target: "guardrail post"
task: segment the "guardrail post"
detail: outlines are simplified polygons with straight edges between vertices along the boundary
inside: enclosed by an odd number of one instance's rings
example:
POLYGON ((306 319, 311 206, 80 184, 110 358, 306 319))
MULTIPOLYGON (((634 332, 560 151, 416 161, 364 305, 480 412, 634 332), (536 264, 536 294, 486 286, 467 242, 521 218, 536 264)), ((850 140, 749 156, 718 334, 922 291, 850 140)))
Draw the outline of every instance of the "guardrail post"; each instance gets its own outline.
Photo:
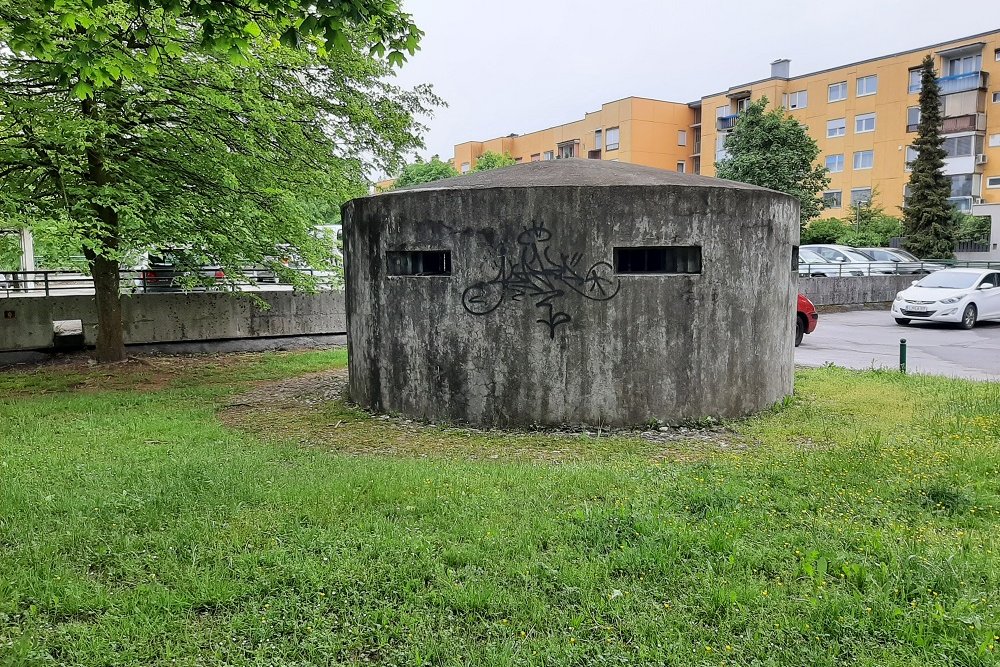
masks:
POLYGON ((900 339, 899 348, 899 368, 901 373, 905 374, 907 371, 907 342, 905 338, 900 339))
POLYGON ((50 296, 49 283, 49 272, 43 272, 44 289, 46 297, 50 296))

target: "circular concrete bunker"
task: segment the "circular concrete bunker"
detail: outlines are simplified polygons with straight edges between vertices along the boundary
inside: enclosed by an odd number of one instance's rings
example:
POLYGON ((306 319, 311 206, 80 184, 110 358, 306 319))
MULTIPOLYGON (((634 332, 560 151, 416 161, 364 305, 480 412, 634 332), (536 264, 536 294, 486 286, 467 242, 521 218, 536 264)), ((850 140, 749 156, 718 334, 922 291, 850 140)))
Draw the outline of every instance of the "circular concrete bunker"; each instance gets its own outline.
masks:
POLYGON ((350 397, 360 405, 379 412, 489 426, 576 424, 634 426, 650 422, 747 415, 772 405, 792 392, 794 315, 797 275, 798 201, 786 195, 749 185, 607 161, 571 159, 527 164, 445 180, 353 200, 344 206, 350 397))

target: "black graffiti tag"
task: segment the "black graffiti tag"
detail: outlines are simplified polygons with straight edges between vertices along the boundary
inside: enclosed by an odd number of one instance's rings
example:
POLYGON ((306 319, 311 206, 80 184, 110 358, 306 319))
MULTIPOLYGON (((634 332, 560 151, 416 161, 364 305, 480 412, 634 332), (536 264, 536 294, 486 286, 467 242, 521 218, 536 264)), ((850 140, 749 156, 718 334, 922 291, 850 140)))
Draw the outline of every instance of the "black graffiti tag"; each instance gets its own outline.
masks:
POLYGON ((554 338, 557 327, 571 322, 572 318, 568 313, 560 310, 557 301, 571 291, 593 301, 606 301, 615 297, 620 289, 620 281, 614 274, 614 267, 606 261, 595 262, 585 270, 578 270, 582 260, 582 253, 558 253, 558 257, 553 258, 554 251, 550 247, 551 232, 539 224, 523 230, 518 237, 519 257, 515 262, 501 256, 498 272, 492 279, 474 283, 465 289, 462 300, 466 311, 474 315, 485 315, 497 309, 507 297, 517 303, 526 298, 531 299, 536 307, 542 310, 542 317, 536 321, 547 326, 550 338, 554 338))

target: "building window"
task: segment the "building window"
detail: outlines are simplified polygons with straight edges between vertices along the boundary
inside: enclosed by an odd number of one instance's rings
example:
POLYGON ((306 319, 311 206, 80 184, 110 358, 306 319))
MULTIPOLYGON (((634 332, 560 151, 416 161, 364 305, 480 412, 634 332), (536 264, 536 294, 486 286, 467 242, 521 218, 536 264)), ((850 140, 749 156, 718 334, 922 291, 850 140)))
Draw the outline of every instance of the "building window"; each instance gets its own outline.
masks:
POLYGON ((676 164, 676 171, 679 173, 685 173, 686 163, 685 161, 678 161, 676 164))
POLYGON ((993 134, 989 136, 989 147, 1000 147, 1000 134, 993 134))
POLYGON ((922 69, 920 68, 909 69, 908 76, 908 93, 919 93, 922 87, 922 69))
POLYGON ((872 76, 859 77, 856 82, 856 96, 862 96, 872 95, 877 93, 877 75, 870 75, 872 76))
POLYGON ((917 132, 920 120, 920 106, 907 107, 907 132, 917 132))
POLYGON ((835 102, 845 100, 847 99, 847 81, 832 84, 828 86, 828 102, 835 102))
POLYGON ((823 200, 825 208, 842 208, 842 190, 837 190, 835 191, 826 191, 823 195, 823 200))
POLYGON ((535 162, 540 161, 541 155, 539 154, 533 154, 529 157, 531 162, 535 162))
POLYGON ((614 270, 618 274, 700 274, 702 270, 701 246, 646 246, 644 247, 613 247, 614 270))
POLYGON ((391 276, 451 276, 450 250, 430 250, 428 251, 390 251, 386 253, 387 273, 391 276))
POLYGON ((857 188, 851 190, 851 205, 853 206, 869 204, 871 200, 871 188, 857 188))
POLYGON ((614 127, 612 128, 607 128, 606 133, 606 150, 617 150, 619 147, 619 143, 620 127, 614 127))
POLYGON ((554 157, 554 152, 552 151, 546 151, 543 153, 542 160, 544 161, 548 161, 553 159, 554 157))
POLYGON ((717 107, 716 115, 717 119, 731 115, 731 107, 729 104, 717 107))
POLYGON ((918 153, 916 149, 912 146, 907 146, 905 152, 905 169, 908 171, 912 171, 912 163, 918 158, 918 153))
POLYGON ((873 168, 874 154, 873 150, 868 150, 864 151, 858 151, 854 153, 853 164, 853 169, 858 170, 869 169, 873 168))
POLYGON ((1000 103, 1000 92, 993 92, 992 95, 992 102, 995 103, 1000 103))
POLYGON ((995 50, 995 60, 999 62, 1000 62, 1000 48, 999 48, 995 50))
POLYGON ((569 142, 571 143, 560 144, 558 147, 558 159, 564 159, 576 157, 576 142, 569 142))
POLYGON ((975 151, 975 144, 973 135, 965 135, 954 137, 945 137, 943 145, 947 158, 962 157, 970 156, 979 151, 975 151))
POLYGON ((687 134, 686 130, 678 130, 678 146, 686 146, 687 142, 687 134))
POLYGON ((874 113, 855 116, 855 134, 863 133, 874 132, 875 128, 876 117, 874 113))
POLYGON ((1000 177, 989 177, 987 180, 987 188, 1000 188, 1000 177))
POLYGON ((846 134, 846 118, 841 118, 828 121, 827 126, 827 138, 840 137, 846 134))
POLYGON ((949 76, 956 76, 964 74, 968 74, 980 71, 982 67, 982 58, 981 54, 951 58, 948 62, 947 71, 949 76))
POLYGON ((460 170, 462 174, 468 173, 470 170, 470 163, 468 162, 462 162, 461 165, 460 170))
POLYGON ((602 138, 603 140, 602 130, 599 129, 594 132, 594 149, 599 151, 602 147, 602 138))
POLYGON ((747 110, 751 103, 751 98, 749 96, 737 99, 737 113, 741 113, 747 110))
POLYGON ((825 165, 830 172, 835 173, 842 172, 844 169, 844 154, 826 155, 825 165))
POLYGON ((807 107, 807 90, 792 92, 788 96, 788 100, 787 109, 792 110, 799 109, 807 107))
POLYGON ((951 183, 951 197, 969 197, 975 194, 979 194, 973 192, 974 181, 973 174, 950 175, 951 183))

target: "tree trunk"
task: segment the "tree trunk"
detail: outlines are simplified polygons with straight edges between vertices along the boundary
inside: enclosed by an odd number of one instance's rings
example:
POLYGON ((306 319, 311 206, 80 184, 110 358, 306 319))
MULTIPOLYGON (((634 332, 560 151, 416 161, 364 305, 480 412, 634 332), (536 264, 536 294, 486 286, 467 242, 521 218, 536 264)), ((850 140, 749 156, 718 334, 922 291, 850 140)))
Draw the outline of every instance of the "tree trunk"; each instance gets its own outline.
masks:
POLYGON ((124 361, 125 357, 123 322, 119 285, 120 279, 118 262, 99 255, 90 260, 90 265, 95 287, 98 324, 98 332, 95 359, 100 363, 124 361))
MULTIPOLYGON (((111 259, 119 248, 119 217, 116 209, 96 202, 93 207, 96 216, 100 222, 100 247, 99 251, 85 250, 94 282, 98 321, 98 334, 96 348, 96 360, 101 363, 124 361, 125 357, 123 322, 119 284, 120 280, 118 259, 111 259)), ((111 183, 105 167, 103 148, 99 140, 94 140, 86 149, 88 164, 86 179, 95 186, 102 187, 111 183)), ((94 100, 86 99, 82 101, 82 110, 85 117, 96 120, 98 115, 94 100)))

